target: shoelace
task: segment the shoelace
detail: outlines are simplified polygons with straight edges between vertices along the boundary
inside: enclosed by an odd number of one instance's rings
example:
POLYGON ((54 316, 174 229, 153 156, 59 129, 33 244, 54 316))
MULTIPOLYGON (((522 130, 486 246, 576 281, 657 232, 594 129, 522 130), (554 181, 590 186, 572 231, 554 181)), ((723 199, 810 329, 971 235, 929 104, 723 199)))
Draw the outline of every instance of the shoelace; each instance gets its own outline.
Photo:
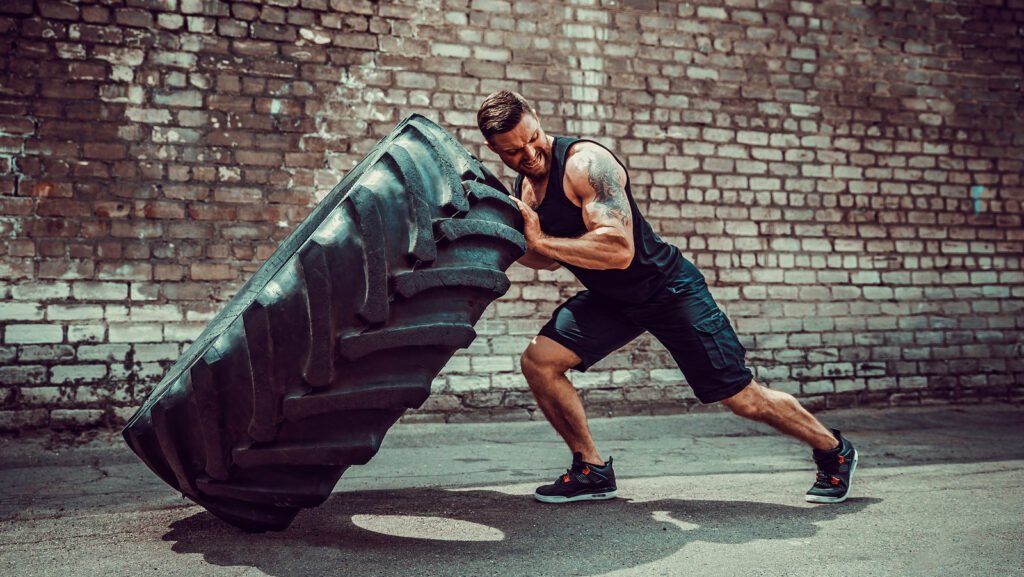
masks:
POLYGON ((814 485, 817 487, 825 488, 829 488, 833 486, 832 480, 833 476, 832 474, 819 469, 816 474, 816 479, 814 485))
POLYGON ((585 476, 589 474, 590 470, 589 466, 583 464, 577 468, 575 465, 566 470, 566 473, 560 476, 558 480, 564 483, 569 483, 571 479, 575 478, 575 473, 581 473, 585 476))

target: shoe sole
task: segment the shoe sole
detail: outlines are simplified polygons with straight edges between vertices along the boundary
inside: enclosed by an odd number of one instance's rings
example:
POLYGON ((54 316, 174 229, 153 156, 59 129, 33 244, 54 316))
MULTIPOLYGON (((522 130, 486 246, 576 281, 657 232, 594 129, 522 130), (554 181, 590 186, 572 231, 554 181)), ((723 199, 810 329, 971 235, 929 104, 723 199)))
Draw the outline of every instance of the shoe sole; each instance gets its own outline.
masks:
POLYGON ((551 496, 540 495, 535 493, 534 497, 537 501, 545 503, 556 503, 554 504, 593 500, 606 500, 615 498, 617 495, 617 490, 606 491, 606 492, 587 494, 583 494, 571 497, 551 496))
POLYGON ((809 495, 805 495, 805 501, 813 503, 829 504, 840 503, 846 500, 852 490, 854 475, 858 461, 859 454, 855 448, 854 450, 854 457, 851 463, 850 473, 848 481, 848 485, 846 493, 841 497, 830 497, 809 495))

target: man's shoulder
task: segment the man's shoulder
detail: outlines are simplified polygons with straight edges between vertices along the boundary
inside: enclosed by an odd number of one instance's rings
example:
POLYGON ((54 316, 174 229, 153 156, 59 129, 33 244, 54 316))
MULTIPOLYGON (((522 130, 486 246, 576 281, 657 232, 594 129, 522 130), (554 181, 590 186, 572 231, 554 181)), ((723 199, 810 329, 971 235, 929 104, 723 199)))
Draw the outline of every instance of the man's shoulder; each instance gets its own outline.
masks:
POLYGON ((586 176, 592 171, 595 165, 600 166, 610 162, 613 166, 618 164, 616 157, 605 147, 595 142, 582 140, 575 143, 568 151, 565 158, 565 173, 569 176, 586 176))
POLYGON ((571 144, 566 154, 566 162, 567 164, 575 158, 577 162, 583 162, 589 157, 593 159, 594 155, 611 157, 612 153, 604 146, 594 141, 580 139, 571 144))
POLYGON ((628 179, 625 167, 609 149, 596 142, 581 140, 573 145, 566 157, 564 172, 569 180, 581 179, 588 182, 593 173, 605 174, 610 171, 616 174, 620 180, 628 179))

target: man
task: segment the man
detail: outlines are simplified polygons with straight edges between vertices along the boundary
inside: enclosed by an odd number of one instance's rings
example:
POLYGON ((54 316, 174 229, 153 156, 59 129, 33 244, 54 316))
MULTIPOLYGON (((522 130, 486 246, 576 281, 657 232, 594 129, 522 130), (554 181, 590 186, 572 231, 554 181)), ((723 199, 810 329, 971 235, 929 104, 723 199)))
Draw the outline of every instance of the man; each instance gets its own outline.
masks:
POLYGON ((705 403, 721 402, 737 415, 767 424, 810 445, 818 468, 817 479, 806 495, 807 502, 834 503, 846 500, 857 461, 857 450, 836 430, 828 430, 790 395, 758 385, 744 362, 744 350, 725 315, 716 305, 699 270, 674 247, 658 237, 640 213, 633 197, 626 168, 609 150, 592 141, 546 135, 530 102, 515 92, 501 90, 487 97, 478 111, 478 124, 488 146, 506 165, 517 172, 513 198, 522 213, 528 251, 518 262, 531 268, 552 270, 564 265, 587 288, 560 305, 521 356, 522 371, 540 408, 573 453, 572 466, 552 484, 536 488, 535 499, 548 503, 615 498, 617 492, 611 458, 604 462, 591 436, 582 402, 565 374, 570 369, 582 371, 648 330, 670 351, 698 399, 705 403))

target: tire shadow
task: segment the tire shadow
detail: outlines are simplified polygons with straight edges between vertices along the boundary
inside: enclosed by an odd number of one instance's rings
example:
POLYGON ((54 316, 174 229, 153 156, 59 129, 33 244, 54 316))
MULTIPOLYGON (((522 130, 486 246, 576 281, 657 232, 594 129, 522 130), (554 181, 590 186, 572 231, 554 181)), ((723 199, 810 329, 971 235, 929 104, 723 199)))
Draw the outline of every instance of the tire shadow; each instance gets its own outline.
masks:
POLYGON ((819 530, 818 523, 857 513, 882 500, 870 498, 851 499, 841 505, 800 507, 747 501, 710 501, 674 499, 640 502, 619 499, 608 502, 551 506, 534 502, 531 497, 481 490, 447 490, 437 488, 337 493, 321 507, 302 513, 289 529, 281 533, 245 534, 204 512, 173 523, 162 539, 172 542, 174 552, 200 554, 212 565, 252 567, 274 577, 306 577, 312 575, 440 575, 447 576, 596 574, 635 567, 670 556, 692 541, 737 544, 758 540, 783 540, 812 538, 819 530), (399 536, 361 527, 358 523, 398 529, 399 536), (417 518, 433 518, 416 534, 417 518))

